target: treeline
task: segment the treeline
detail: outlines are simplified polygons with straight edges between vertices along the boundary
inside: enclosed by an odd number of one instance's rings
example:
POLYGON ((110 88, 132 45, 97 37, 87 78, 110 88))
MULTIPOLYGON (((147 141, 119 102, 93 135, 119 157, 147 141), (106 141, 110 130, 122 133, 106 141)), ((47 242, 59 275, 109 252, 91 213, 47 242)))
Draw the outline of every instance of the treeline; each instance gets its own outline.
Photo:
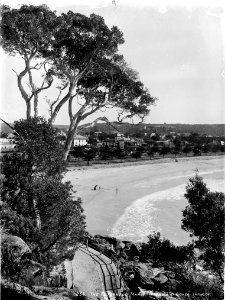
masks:
MULTIPOLYGON (((133 136, 144 136, 144 133, 155 132, 161 135, 164 134, 168 134, 169 132, 180 133, 197 133, 201 135, 206 135, 224 137, 225 135, 225 125, 223 124, 163 124, 141 124, 135 125, 125 122, 126 123, 112 122, 113 126, 115 126, 118 130, 120 132, 126 135, 133 136)), ((116 130, 106 124, 97 124, 93 126, 86 125, 81 125, 78 130, 82 134, 88 134, 92 131, 97 131, 95 132, 101 131, 110 134, 116 130)), ((13 132, 8 126, 1 122, 0 127, 2 133, 8 133, 13 132)), ((57 125, 57 124, 53 126, 62 130, 68 130, 69 125, 57 125)))
POLYGON ((74 158, 80 158, 87 161, 96 160, 100 160, 127 159, 131 158, 138 159, 144 157, 149 157, 149 159, 156 157, 168 157, 193 156, 224 154, 225 152, 225 146, 221 138, 213 138, 204 136, 194 133, 187 137, 183 136, 177 136, 173 137, 170 135, 166 136, 166 140, 160 140, 160 136, 156 134, 151 138, 143 138, 138 144, 134 141, 130 140, 124 143, 121 148, 120 142, 115 140, 115 135, 103 133, 98 135, 98 140, 95 135, 90 135, 88 141, 89 144, 85 146, 76 146, 71 149, 69 158, 70 162, 74 158), (111 136, 111 144, 107 145, 107 138, 111 136))
MULTIPOLYGON (((161 135, 171 133, 169 132, 178 133, 197 133, 201 135, 205 135, 218 136, 222 137, 225 136, 225 124, 146 124, 144 123, 136 125, 131 124, 127 122, 123 123, 116 122, 112 122, 112 125, 117 128, 118 131, 126 135, 140 137, 144 137, 146 133, 150 133, 154 132, 161 135)), ((84 125, 79 127, 80 134, 90 133, 92 130, 97 132, 101 131, 109 134, 114 132, 115 130, 114 128, 109 126, 106 124, 95 124, 94 126, 90 126, 84 125)))

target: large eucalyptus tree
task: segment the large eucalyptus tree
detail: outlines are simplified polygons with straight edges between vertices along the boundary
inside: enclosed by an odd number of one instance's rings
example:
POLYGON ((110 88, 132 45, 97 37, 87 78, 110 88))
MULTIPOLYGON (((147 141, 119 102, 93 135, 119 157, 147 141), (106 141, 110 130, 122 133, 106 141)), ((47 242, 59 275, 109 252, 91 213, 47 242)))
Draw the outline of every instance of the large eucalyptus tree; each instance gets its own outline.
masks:
POLYGON ((64 159, 65 161, 70 149, 74 135, 80 122, 90 115, 100 110, 113 107, 118 109, 119 119, 130 118, 136 115, 142 119, 149 113, 150 106, 156 101, 140 81, 135 71, 128 67, 122 55, 118 55, 118 48, 124 41, 122 32, 116 27, 108 28, 101 16, 92 14, 88 17, 71 11, 58 15, 44 6, 23 6, 17 10, 3 7, 2 38, 2 47, 10 54, 19 53, 25 61, 25 69, 17 75, 19 89, 27 105, 27 117, 29 118, 31 114, 30 101, 34 98, 35 117, 38 113, 37 106, 39 93, 52 85, 54 77, 58 83, 58 96, 54 99, 49 99, 50 111, 50 122, 53 123, 62 107, 67 103, 70 124, 65 146, 64 159), (32 71, 39 68, 44 71, 42 84, 39 88, 33 82, 32 71), (29 75, 29 85, 31 92, 27 93, 22 83, 24 75, 29 75), (15 27, 17 36, 12 36, 15 27), (34 59, 36 64, 30 65, 34 59))

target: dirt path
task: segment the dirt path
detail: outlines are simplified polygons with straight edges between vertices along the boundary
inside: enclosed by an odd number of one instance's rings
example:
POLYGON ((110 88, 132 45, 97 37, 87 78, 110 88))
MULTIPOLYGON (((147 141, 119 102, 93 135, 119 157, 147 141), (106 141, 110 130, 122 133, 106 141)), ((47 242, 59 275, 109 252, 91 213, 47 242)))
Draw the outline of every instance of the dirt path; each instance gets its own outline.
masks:
POLYGON ((67 272, 67 277, 68 281, 67 286, 69 289, 72 285, 79 290, 79 292, 85 295, 90 299, 96 299, 96 297, 101 299, 112 300, 121 295, 121 293, 125 291, 125 286, 122 278, 117 268, 110 258, 99 252, 89 247, 88 248, 82 245, 81 245, 76 252, 73 261, 66 261, 65 264, 67 272))

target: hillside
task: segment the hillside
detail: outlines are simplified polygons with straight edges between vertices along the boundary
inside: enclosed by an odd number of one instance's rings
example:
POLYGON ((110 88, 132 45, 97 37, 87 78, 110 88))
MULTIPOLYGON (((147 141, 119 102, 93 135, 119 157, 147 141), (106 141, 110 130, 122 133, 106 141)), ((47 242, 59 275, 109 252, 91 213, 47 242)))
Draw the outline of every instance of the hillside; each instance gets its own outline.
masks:
POLYGON ((137 135, 145 133, 150 133, 155 132, 161 135, 171 133, 169 132, 182 133, 189 133, 194 132, 202 135, 204 134, 214 136, 225 136, 225 124, 148 124, 142 123, 137 125, 129 124, 131 123, 126 123, 112 122, 110 126, 104 123, 96 124, 92 126, 92 124, 86 124, 79 127, 80 134, 87 134, 93 131, 97 132, 99 131, 108 133, 112 133, 117 130, 121 133, 128 135, 137 135))
MULTIPOLYGON (((98 123, 94 125, 92 123, 86 124, 79 126, 79 134, 88 134, 92 131, 98 132, 99 131, 107 133, 112 133, 118 131, 126 135, 136 135, 145 133, 149 133, 156 132, 161 135, 163 134, 167 134, 171 132, 180 133, 189 133, 194 132, 202 135, 204 134, 214 136, 225 136, 225 124, 147 124, 143 123, 136 125, 131 124, 127 122, 126 123, 112 122, 112 127, 105 123, 98 123)), ((4 123, 0 123, 1 132, 9 133, 13 130, 4 123)), ((62 130, 67 130, 69 126, 67 125, 57 125, 53 125, 62 130)))

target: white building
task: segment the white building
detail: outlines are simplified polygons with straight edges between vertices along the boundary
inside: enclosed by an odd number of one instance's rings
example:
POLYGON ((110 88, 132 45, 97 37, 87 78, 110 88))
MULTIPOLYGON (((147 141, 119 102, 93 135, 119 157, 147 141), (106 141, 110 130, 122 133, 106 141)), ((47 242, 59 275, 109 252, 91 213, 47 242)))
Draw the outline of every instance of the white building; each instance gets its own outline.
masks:
POLYGON ((15 150, 16 146, 13 140, 12 139, 4 138, 0 138, 0 152, 11 152, 15 150))
POLYGON ((82 136, 80 135, 76 135, 73 140, 73 146, 83 146, 87 145, 87 137, 82 136))

